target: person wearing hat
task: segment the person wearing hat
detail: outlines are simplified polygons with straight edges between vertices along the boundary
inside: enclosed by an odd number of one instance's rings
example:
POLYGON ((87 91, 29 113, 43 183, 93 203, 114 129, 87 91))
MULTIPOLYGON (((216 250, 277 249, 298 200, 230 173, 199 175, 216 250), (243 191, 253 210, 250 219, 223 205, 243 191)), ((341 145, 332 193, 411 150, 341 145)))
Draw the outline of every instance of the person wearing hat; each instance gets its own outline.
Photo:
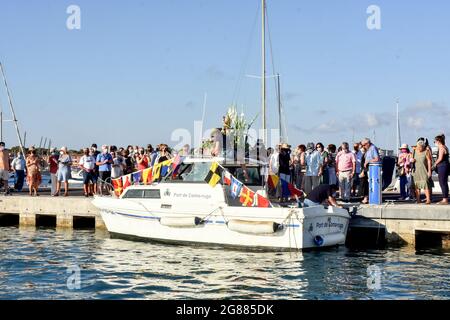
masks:
POLYGON ((38 197, 38 188, 40 184, 42 179, 40 171, 41 164, 41 160, 37 154, 36 149, 31 149, 26 159, 27 181, 29 188, 29 195, 33 197, 33 194, 38 197))
POLYGON ((71 177, 71 169, 72 161, 71 157, 68 153, 67 147, 63 146, 60 150, 60 155, 58 159, 57 183, 57 189, 54 195, 52 196, 59 196, 59 194, 61 190, 61 183, 64 183, 64 196, 67 197, 68 195, 69 184, 69 180, 71 177))
POLYGON ((9 158, 9 151, 5 148, 5 144, 4 142, 0 142, 0 178, 3 182, 4 189, 5 191, 5 195, 9 195, 10 194, 8 182, 9 178, 10 167, 9 158))
POLYGON ((411 163, 412 155, 407 144, 402 144, 399 150, 398 160, 397 165, 398 174, 400 182, 400 200, 409 200, 409 196, 408 177, 410 182, 411 172, 411 163))
POLYGON ((304 193, 308 194, 315 188, 320 185, 320 177, 322 174, 323 163, 323 159, 320 152, 315 149, 315 143, 308 143, 307 146, 305 155, 304 160, 305 163, 301 164, 306 166, 306 172, 304 178, 304 193))
POLYGON ((57 176, 56 176, 58 168, 58 164, 59 154, 54 146, 50 150, 50 154, 48 158, 49 168, 50 173, 51 177, 51 195, 55 194, 57 189, 57 176))

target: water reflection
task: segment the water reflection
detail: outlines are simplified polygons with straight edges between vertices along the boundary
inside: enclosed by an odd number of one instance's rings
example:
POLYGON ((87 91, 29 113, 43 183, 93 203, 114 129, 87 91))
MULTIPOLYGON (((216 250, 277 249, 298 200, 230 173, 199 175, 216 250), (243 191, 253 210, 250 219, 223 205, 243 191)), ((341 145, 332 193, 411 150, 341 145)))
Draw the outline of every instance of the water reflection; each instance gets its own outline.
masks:
POLYGON ((449 253, 444 251, 427 251, 417 252, 407 249, 352 251, 345 248, 334 248, 323 251, 312 251, 300 253, 286 253, 272 252, 266 253, 225 250, 218 248, 204 248, 143 243, 109 238, 106 232, 83 230, 66 230, 23 228, 0 228, 0 299, 160 299, 386 299, 412 299, 416 298, 437 299, 450 299, 449 253), (379 266, 381 271, 381 290, 372 290, 367 287, 367 268, 372 265, 379 266), (67 269, 70 265, 80 267, 81 290, 69 290, 67 286, 68 276, 67 269))

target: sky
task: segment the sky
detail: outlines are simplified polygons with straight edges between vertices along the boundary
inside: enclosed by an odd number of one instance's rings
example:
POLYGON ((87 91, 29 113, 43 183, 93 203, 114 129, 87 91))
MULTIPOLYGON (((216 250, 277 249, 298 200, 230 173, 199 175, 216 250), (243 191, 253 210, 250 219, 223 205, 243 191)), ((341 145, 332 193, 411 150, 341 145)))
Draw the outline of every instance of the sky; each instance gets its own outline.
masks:
MULTIPOLYGON (((175 145, 178 141, 171 141, 173 130, 184 128, 193 133, 194 121, 201 121, 205 92, 207 96, 204 128, 220 127, 222 117, 233 102, 250 120, 261 112, 260 80, 249 75, 261 75, 260 41, 261 29, 259 18, 260 0, 156 0, 138 1, 32 0, 28 1, 0 0, 0 60, 4 66, 22 134, 27 131, 26 145, 39 145, 41 137, 51 139, 53 147, 65 145, 77 149, 91 144, 138 145, 165 143, 175 145), (71 4, 80 7, 80 30, 67 29, 67 9, 71 4)), ((280 74, 282 98, 289 143, 295 145, 308 142, 339 143, 369 137, 383 148, 394 148, 396 144, 395 117, 395 103, 399 98, 402 142, 412 144, 420 135, 432 139, 438 133, 450 133, 450 2, 446 0, 420 1, 390 0, 267 0, 270 37, 267 41, 267 75, 280 74), (380 9, 380 30, 370 30, 367 26, 369 5, 377 5, 380 9)), ((270 77, 267 84, 268 128, 278 128, 278 119, 274 81, 270 77)), ((14 127, 10 121, 3 124, 6 146, 17 145, 14 127)), ((11 118, 3 82, 0 86, 0 103, 6 119, 11 118)), ((255 128, 261 127, 260 116, 254 124, 255 128)))

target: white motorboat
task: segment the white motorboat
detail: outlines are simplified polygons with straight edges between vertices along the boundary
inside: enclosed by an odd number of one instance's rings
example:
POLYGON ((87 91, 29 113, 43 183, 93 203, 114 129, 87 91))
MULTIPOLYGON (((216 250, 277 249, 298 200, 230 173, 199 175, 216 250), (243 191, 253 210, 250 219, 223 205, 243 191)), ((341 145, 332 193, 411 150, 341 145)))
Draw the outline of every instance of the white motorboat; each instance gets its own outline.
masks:
MULTIPOLYGON (((168 178, 150 185, 135 185, 127 188, 120 197, 96 196, 93 201, 94 205, 99 208, 106 227, 113 237, 120 237, 183 244, 203 244, 254 249, 274 249, 295 250, 339 245, 344 244, 350 217, 347 210, 331 207, 326 208, 321 205, 307 208, 272 206, 267 208, 255 207, 243 207, 239 200, 233 198, 230 192, 230 186, 220 183, 212 187, 204 180, 213 162, 222 163, 223 167, 236 177, 240 176, 241 165, 224 163, 223 159, 208 159, 190 158, 184 160, 180 168, 180 173, 176 179, 168 178)), ((246 186, 261 195, 264 191, 259 174, 260 166, 247 164, 246 168, 250 180, 246 181, 246 186)))

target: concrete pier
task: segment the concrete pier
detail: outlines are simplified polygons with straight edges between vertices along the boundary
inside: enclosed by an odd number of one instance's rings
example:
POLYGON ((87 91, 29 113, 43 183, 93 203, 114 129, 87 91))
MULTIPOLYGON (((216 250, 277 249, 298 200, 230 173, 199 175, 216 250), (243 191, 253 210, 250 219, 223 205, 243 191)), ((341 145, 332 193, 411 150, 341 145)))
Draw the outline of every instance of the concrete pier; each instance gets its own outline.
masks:
POLYGON ((382 229, 387 243, 405 245, 416 245, 419 236, 424 236, 428 235, 432 238, 440 237, 442 241, 442 246, 448 247, 450 243, 448 240, 450 233, 450 206, 410 204, 399 204, 387 203, 383 205, 375 206, 362 205, 358 207, 355 215, 350 224, 350 228, 355 229, 359 228, 374 229, 382 229))
POLYGON ((73 228, 76 221, 80 219, 88 220, 93 219, 95 228, 104 229, 105 227, 98 210, 91 203, 91 199, 77 196, 71 197, 59 197, 41 196, 37 197, 21 196, 8 196, 4 197, 0 197, 0 214, 19 215, 19 225, 26 226, 37 226, 39 218, 52 218, 56 219, 55 225, 59 228, 73 228))

